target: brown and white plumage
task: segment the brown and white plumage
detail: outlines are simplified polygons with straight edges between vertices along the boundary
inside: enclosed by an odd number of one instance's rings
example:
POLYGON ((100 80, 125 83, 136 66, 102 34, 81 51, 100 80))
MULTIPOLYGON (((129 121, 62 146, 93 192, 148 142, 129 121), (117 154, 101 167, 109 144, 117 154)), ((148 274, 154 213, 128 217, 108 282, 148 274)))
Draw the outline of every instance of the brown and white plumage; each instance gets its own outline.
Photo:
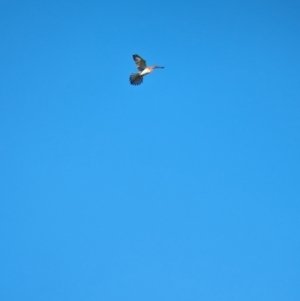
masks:
POLYGON ((159 68, 163 68, 165 67, 157 66, 148 66, 147 67, 146 62, 143 58, 136 54, 134 54, 133 57, 135 63, 137 68, 140 72, 131 74, 129 79, 131 84, 134 85, 140 85, 143 81, 143 77, 148 74, 153 72, 154 69, 159 68))
POLYGON ((139 71, 143 71, 146 67, 146 61, 138 55, 136 54, 134 54, 133 57, 134 60, 137 68, 139 71))

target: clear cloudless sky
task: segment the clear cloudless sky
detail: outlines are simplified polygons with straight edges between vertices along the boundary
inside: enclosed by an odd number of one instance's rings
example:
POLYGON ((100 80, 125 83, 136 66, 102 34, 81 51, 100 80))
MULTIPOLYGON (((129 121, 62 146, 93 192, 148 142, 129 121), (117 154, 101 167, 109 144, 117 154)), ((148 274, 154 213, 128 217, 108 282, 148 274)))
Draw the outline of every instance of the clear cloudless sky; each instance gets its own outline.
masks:
POLYGON ((81 0, 27 1, 1 0, 0 8, 0 300, 7 301, 100 301, 203 301, 300 300, 300 2, 295 0, 213 1, 163 0, 81 0), (145 58, 148 64, 166 66, 146 76, 141 86, 130 86, 128 78, 136 70, 132 57, 135 53, 145 58))

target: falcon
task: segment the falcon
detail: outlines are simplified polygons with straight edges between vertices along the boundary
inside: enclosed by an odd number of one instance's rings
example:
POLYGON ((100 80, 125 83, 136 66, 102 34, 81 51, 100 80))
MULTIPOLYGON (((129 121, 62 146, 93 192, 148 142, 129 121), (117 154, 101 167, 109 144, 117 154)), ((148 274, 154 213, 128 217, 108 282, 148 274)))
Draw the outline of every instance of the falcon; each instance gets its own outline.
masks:
POLYGON ((133 57, 134 63, 135 61, 136 66, 139 71, 138 73, 132 73, 129 78, 130 84, 133 85, 140 85, 142 82, 143 84, 143 77, 148 74, 152 73, 154 69, 161 69, 165 67, 159 66, 148 66, 147 67, 146 62, 143 58, 136 54, 134 54, 133 57))

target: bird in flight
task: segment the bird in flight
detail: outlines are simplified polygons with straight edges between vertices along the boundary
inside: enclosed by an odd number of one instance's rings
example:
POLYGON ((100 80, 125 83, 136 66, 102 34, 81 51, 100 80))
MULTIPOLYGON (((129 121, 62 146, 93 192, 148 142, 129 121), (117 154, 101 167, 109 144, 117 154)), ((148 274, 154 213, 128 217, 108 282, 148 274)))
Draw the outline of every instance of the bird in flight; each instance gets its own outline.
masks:
POLYGON ((140 71, 137 73, 132 73, 129 78, 130 82, 130 84, 135 85, 140 85, 143 81, 143 77, 148 74, 153 72, 154 69, 161 68, 165 68, 161 66, 148 66, 147 67, 146 62, 143 58, 136 54, 134 54, 133 57, 135 63, 137 68, 140 71))

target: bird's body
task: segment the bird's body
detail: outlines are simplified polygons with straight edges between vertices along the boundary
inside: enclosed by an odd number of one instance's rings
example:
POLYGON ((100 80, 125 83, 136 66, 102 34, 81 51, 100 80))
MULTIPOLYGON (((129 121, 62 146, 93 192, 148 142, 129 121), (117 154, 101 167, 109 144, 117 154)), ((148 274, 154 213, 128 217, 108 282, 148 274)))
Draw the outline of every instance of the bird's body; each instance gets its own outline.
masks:
POLYGON ((152 73, 153 70, 149 67, 145 68, 142 72, 141 70, 140 75, 144 75, 142 76, 146 75, 150 73, 152 73))
POLYGON ((146 66, 146 61, 136 54, 134 54, 133 57, 134 60, 138 70, 140 71, 137 73, 133 73, 131 74, 129 79, 131 84, 134 85, 140 85, 143 81, 143 77, 148 74, 152 73, 154 69, 159 68, 163 68, 165 67, 157 66, 146 66))

